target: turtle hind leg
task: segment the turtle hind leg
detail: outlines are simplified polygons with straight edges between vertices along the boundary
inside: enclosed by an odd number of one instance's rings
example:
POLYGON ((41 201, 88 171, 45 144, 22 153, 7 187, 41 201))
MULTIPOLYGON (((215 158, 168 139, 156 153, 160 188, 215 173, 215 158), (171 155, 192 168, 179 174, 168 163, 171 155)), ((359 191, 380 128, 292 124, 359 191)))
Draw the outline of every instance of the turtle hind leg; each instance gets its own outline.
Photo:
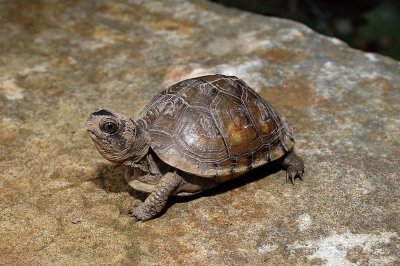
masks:
POLYGON ((181 184, 182 178, 174 173, 169 172, 163 176, 160 181, 157 185, 155 189, 151 192, 144 202, 139 205, 133 207, 128 213, 137 220, 142 221, 148 220, 152 218, 161 212, 164 208, 170 195, 172 195, 175 191, 181 184))
POLYGON ((301 181, 303 176, 304 170, 304 164, 302 158, 299 156, 292 150, 285 157, 282 164, 285 169, 286 169, 286 181, 290 180, 292 184, 293 184, 296 177, 298 177, 301 181))

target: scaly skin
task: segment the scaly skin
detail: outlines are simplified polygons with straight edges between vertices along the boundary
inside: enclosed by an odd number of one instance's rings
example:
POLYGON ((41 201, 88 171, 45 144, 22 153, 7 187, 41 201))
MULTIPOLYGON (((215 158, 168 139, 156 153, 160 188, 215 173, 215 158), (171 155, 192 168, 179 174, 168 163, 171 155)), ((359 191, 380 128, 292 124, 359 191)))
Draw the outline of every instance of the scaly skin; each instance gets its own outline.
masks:
POLYGON ((304 171, 304 164, 302 158, 300 157, 292 150, 292 151, 288 153, 284 159, 282 164, 284 168, 286 168, 287 173, 286 174, 286 181, 290 180, 293 185, 294 181, 294 180, 297 176, 301 181, 304 171))
POLYGON ((151 192, 144 202, 137 206, 135 206, 130 210, 129 214, 137 220, 142 221, 148 220, 152 218, 161 212, 164 208, 166 204, 168 199, 179 187, 182 183, 182 178, 174 173, 169 172, 163 176, 153 192, 151 192))

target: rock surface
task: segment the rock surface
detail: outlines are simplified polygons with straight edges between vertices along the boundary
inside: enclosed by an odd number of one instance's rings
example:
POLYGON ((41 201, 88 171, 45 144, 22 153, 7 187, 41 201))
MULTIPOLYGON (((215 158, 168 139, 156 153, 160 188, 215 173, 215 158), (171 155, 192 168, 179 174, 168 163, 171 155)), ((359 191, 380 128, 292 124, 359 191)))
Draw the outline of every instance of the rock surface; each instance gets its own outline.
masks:
POLYGON ((9 265, 76 265, 80 264, 191 265, 354 265, 400 265, 400 147, 400 63, 381 56, 353 50, 339 40, 319 35, 303 25, 291 21, 254 15, 201 1, 172 0, 159 2, 134 0, 118 1, 10 1, 0 1, 0 255, 2 263, 9 265), (134 223, 127 213, 133 203, 143 196, 129 189, 123 177, 123 169, 108 163, 98 154, 85 131, 84 122, 88 114, 101 107, 135 116, 156 92, 184 78, 216 72, 238 76, 251 85, 279 111, 294 127, 298 153, 305 157, 306 169, 304 182, 296 181, 294 186, 285 182, 285 173, 271 166, 253 171, 241 179, 196 198, 172 200, 168 209, 160 218, 143 223, 134 223))

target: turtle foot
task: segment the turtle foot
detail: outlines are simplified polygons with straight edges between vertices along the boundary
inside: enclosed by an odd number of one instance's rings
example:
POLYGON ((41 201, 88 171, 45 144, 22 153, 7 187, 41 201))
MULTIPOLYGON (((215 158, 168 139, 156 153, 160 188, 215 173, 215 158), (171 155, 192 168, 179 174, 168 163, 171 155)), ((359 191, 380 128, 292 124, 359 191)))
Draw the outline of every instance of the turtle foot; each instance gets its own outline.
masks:
POLYGON ((285 158, 283 162, 283 165, 286 169, 286 181, 290 181, 293 185, 295 179, 298 178, 302 181, 304 170, 304 164, 302 159, 293 151, 291 151, 285 158))
POLYGON ((144 209, 143 203, 138 205, 133 206, 131 210, 127 213, 137 221, 145 221, 150 220, 153 216, 153 215, 148 209, 147 211, 145 207, 144 209))
POLYGON ((301 181, 303 176, 304 170, 304 169, 300 167, 294 166, 290 166, 287 168, 286 177, 286 181, 289 181, 289 179, 291 183, 294 184, 294 180, 297 178, 299 178, 301 181))

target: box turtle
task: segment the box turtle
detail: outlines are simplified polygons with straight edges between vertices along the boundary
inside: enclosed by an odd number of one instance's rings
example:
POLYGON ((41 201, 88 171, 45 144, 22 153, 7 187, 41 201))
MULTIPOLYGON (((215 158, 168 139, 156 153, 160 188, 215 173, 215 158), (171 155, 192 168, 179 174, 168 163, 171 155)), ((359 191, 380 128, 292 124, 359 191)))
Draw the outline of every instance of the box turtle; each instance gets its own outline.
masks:
POLYGON ((157 94, 143 110, 136 121, 125 115, 102 109, 96 111, 90 115, 86 122, 88 132, 100 154, 109 161, 127 166, 126 179, 134 189, 150 193, 144 202, 132 208, 130 214, 138 220, 148 220, 160 213, 171 195, 189 195, 200 192, 237 177, 250 170, 279 158, 287 173, 287 180, 293 181, 297 177, 302 178, 304 168, 302 159, 293 151, 294 141, 289 127, 269 103, 264 100, 242 80, 236 77, 217 74, 184 80, 157 94))

